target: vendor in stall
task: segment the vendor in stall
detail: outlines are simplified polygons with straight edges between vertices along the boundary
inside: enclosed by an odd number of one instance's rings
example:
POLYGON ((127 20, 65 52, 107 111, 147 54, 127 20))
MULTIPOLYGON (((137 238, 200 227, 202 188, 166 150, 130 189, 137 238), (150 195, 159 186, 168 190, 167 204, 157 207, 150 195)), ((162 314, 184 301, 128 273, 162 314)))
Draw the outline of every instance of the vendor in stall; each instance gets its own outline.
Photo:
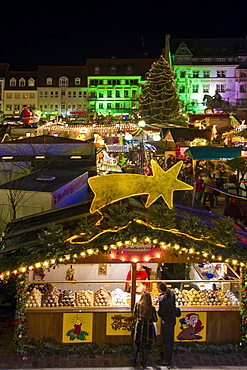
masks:
MULTIPOLYGON (((137 281, 140 280, 147 280, 149 279, 146 266, 145 269, 142 264, 143 263, 137 263, 136 266, 136 292, 137 294, 141 294, 143 291, 147 290, 148 284, 149 283, 139 282, 137 281)), ((126 281, 131 281, 131 269, 127 272, 126 281)), ((130 292, 131 288, 131 284, 130 283, 126 283, 125 291, 130 292)))

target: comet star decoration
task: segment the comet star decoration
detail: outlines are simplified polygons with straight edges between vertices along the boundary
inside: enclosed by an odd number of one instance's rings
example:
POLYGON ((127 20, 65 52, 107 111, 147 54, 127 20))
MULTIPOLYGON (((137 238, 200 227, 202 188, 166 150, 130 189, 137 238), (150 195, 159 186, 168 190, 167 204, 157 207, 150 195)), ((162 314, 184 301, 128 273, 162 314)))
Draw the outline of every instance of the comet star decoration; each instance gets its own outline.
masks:
POLYGON ((113 174, 102 176, 97 176, 89 178, 88 182, 94 194, 95 195, 91 206, 90 211, 92 213, 111 203, 113 203, 119 200, 133 196, 148 194, 148 197, 145 206, 148 207, 153 203, 161 196, 169 208, 173 208, 173 192, 177 190, 192 190, 193 187, 178 179, 177 178, 183 162, 181 161, 177 163, 167 171, 165 171, 158 165, 156 161, 151 160, 151 164, 153 175, 151 176, 147 176, 135 174, 113 174))

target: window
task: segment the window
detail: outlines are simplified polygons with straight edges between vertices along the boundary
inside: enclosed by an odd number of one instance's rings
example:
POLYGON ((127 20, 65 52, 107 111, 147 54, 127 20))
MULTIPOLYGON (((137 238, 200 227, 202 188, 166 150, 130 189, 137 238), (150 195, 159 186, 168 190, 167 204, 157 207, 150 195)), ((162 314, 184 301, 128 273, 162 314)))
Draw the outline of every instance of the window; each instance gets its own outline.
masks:
POLYGON ((116 103, 115 107, 116 109, 120 109, 120 103, 116 103))
POLYGON ((15 78, 11 78, 10 83, 11 88, 12 87, 16 86, 16 79, 15 78))
POLYGON ((55 98, 58 98, 58 91, 55 91, 55 98))
POLYGON ((73 91, 73 98, 76 98, 76 91, 73 91))
POLYGON ((50 77, 49 76, 46 80, 46 84, 48 85, 52 85, 52 78, 50 77))
POLYGON ((216 87, 216 91, 218 92, 220 92, 224 93, 226 89, 226 85, 224 84, 217 84, 216 87))
POLYGON ((199 71, 193 71, 192 76, 194 78, 198 78, 199 76, 199 71))
POLYGON ((32 78, 31 77, 28 81, 28 86, 30 87, 34 87, 35 85, 35 80, 32 78))
POLYGON ((28 99, 28 93, 23 93, 22 95, 22 99, 28 99))
POLYGON ((116 98, 120 98, 120 90, 116 90, 116 98))
POLYGON ((113 66, 111 66, 110 70, 112 75, 115 75, 116 73, 116 68, 113 64, 113 66))
POLYGON ((68 91, 68 97, 71 98, 71 91, 68 91))
POLYGON ((220 78, 224 77, 222 78, 226 77, 226 71, 224 70, 217 70, 217 77, 222 77, 220 78))
POLYGON ((128 98, 129 96, 129 91, 128 90, 124 90, 124 98, 128 98))
POLYGON ((20 99, 20 93, 15 93, 15 99, 20 99))
POLYGON ((127 67, 127 74, 132 74, 132 67, 133 66, 129 65, 127 67))
POLYGON ((185 78, 186 76, 186 71, 180 71, 180 78, 185 78))
POLYGON ((53 98, 54 96, 54 91, 50 91, 50 97, 53 98))
POLYGON ((111 103, 107 103, 107 109, 111 109, 111 103))
POLYGON ((6 107, 6 111, 12 111, 12 105, 10 104, 8 105, 7 103, 6 107))
POLYGON ((99 109, 103 109, 103 103, 99 103, 99 109))
POLYGON ((14 104, 14 111, 20 111, 20 105, 18 104, 14 104))
POLYGON ((42 98, 43 98, 43 91, 40 91, 39 93, 39 97, 42 98))
POLYGON ((240 77, 246 77, 247 76, 246 72, 241 72, 240 77))
POLYGON ((59 86, 60 88, 64 88, 68 87, 68 83, 69 81, 67 77, 63 76, 59 78, 59 86))
POLYGON ((137 93, 134 89, 132 92, 132 98, 135 99, 137 98, 137 94, 135 93, 137 93))
POLYGON ((96 92, 95 91, 91 91, 90 97, 92 98, 96 98, 97 96, 96 97, 96 92))
POLYGON ((179 87, 179 93, 185 93, 185 85, 184 87, 183 85, 179 87))
POLYGON ((209 78, 210 76, 210 71, 208 70, 204 70, 203 73, 203 77, 205 78, 209 78))
POLYGON ((100 68, 97 64, 94 68, 94 74, 99 74, 100 72, 100 68))
POLYGON ((99 92, 99 98, 104 98, 104 96, 103 92, 99 92))
POLYGON ((246 91, 246 85, 240 85, 240 91, 241 93, 245 93, 246 91))
POLYGON ((65 95, 65 90, 61 90, 61 97, 64 97, 65 95))
POLYGON ((192 92, 194 93, 198 93, 199 89, 199 85, 192 85, 192 92))
POLYGON ((6 96, 7 99, 12 99, 12 93, 7 93, 6 96))
POLYGON ((209 93, 210 85, 203 85, 203 93, 209 93))
POLYGON ((79 95, 78 93, 79 98, 82 98, 82 91, 79 91, 79 95))
POLYGON ((47 98, 48 96, 48 91, 44 91, 44 97, 47 98))
POLYGON ((75 79, 75 85, 80 85, 81 81, 81 78, 77 77, 75 79))
POLYGON ((29 93, 29 97, 30 99, 34 99, 35 98, 35 94, 33 93, 29 93))
POLYGON ((19 81, 19 86, 23 87, 24 86, 26 85, 26 82, 24 78, 21 78, 19 81))
POLYGON ((107 98, 112 98, 112 92, 113 91, 109 90, 107 92, 107 98))

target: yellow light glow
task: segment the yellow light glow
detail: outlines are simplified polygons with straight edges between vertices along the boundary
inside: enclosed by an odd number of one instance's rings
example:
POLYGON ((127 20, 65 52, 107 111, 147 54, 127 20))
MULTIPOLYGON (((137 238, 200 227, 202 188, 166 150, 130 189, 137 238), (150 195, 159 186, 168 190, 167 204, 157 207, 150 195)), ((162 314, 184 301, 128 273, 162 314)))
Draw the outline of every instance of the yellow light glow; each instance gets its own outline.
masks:
POLYGON ((80 254, 81 256, 85 256, 87 254, 85 252, 81 252, 80 254))
POLYGON ((63 262, 63 258, 61 256, 59 259, 60 262, 63 262))
POLYGON ((144 257, 144 261, 147 262, 149 262, 150 258, 148 257, 144 257))
POLYGON ((173 207, 173 192, 181 190, 193 190, 192 186, 177 179, 179 173, 183 162, 181 161, 177 163, 167 171, 165 171, 160 167, 156 161, 152 159, 151 164, 153 175, 151 176, 147 176, 136 174, 121 173, 117 174, 111 174, 103 176, 94 176, 89 178, 88 182, 94 194, 94 198, 90 210, 91 214, 96 211, 107 205, 128 197, 133 196, 148 194, 148 196, 145 207, 148 207, 156 201, 161 196, 170 209, 173 207), (114 183, 114 193, 112 190, 112 183, 114 183), (163 185, 165 182, 166 186, 163 185))
POLYGON ((33 266, 29 266, 28 268, 29 270, 33 270, 33 266))
POLYGON ((73 257, 76 258, 77 258, 77 254, 74 254, 73 257))
POLYGON ((88 249, 86 252, 88 253, 86 254, 92 255, 93 254, 93 250, 92 249, 88 249))
POLYGON ((46 261, 43 263, 43 267, 44 265, 45 267, 49 265, 49 263, 50 262, 46 261))
POLYGON ((67 260, 71 259, 70 258, 70 255, 66 255, 65 258, 67 260))
POLYGON ((132 262, 137 263, 138 261, 138 259, 137 258, 133 258, 132 261, 132 262))
POLYGON ((157 244, 158 242, 157 238, 156 240, 155 238, 153 241, 153 244, 157 244))
POLYGON ((137 238, 135 237, 132 239, 133 243, 137 243, 137 238))
POLYGON ((126 261, 125 260, 125 258, 121 258, 122 262, 126 261))
POLYGON ((26 267, 22 267, 21 270, 21 272, 24 272, 22 273, 26 272, 26 267))
POLYGON ((41 266, 41 262, 40 264, 39 262, 35 264, 36 269, 37 268, 40 268, 41 266))
POLYGON ((235 260, 232 260, 233 265, 235 265, 239 262, 238 261, 234 259, 235 260))
POLYGON ((104 250, 108 250, 108 246, 106 245, 104 245, 103 248, 104 250))

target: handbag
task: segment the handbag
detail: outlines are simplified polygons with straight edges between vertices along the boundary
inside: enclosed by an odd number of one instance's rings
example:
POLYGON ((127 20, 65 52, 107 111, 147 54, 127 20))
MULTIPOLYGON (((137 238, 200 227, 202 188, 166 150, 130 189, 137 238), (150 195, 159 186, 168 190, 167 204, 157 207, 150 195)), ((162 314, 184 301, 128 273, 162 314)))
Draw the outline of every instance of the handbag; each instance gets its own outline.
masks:
POLYGON ((175 307, 175 315, 176 317, 180 317, 181 315, 181 311, 179 307, 175 307))

